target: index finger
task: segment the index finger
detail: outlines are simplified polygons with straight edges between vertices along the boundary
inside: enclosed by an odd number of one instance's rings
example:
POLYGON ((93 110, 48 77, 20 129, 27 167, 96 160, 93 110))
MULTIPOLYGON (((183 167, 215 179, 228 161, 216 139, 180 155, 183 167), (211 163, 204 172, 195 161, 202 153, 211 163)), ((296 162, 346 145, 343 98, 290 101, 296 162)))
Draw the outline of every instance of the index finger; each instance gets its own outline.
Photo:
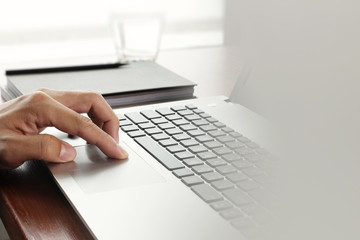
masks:
POLYGON ((46 101, 42 101, 37 104, 33 104, 32 108, 36 113, 38 121, 40 126, 53 126, 60 130, 70 134, 78 136, 82 138, 91 144, 98 146, 101 151, 108 156, 112 158, 123 159, 129 157, 125 150, 120 147, 114 139, 114 138, 105 132, 96 125, 88 118, 78 113, 71 109, 66 107, 52 98, 46 99, 46 101))

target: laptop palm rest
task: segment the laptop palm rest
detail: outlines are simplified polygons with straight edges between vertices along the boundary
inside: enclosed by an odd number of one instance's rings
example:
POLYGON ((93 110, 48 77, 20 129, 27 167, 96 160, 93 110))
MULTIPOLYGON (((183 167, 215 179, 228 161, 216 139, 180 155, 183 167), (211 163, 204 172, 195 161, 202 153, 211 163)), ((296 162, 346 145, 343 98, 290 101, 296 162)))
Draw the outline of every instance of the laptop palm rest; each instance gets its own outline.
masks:
POLYGON ((112 191, 123 188, 133 187, 141 185, 147 185, 166 181, 163 177, 129 147, 124 142, 122 145, 129 153, 129 158, 126 160, 121 160, 111 159, 104 155, 95 145, 85 145, 76 147, 77 152, 77 156, 74 162, 68 163, 72 166, 66 166, 66 168, 85 194, 92 194, 101 192, 112 191))

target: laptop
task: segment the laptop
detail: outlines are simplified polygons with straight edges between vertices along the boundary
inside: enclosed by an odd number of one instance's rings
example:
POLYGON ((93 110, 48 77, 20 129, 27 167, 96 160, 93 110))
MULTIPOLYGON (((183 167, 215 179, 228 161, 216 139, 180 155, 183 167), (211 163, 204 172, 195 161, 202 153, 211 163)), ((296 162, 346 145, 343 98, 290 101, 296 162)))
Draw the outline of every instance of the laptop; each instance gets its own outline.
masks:
POLYGON ((223 96, 212 97, 180 101, 120 109, 115 110, 120 122, 120 144, 130 153, 127 160, 108 159, 96 146, 86 144, 82 139, 66 139, 66 135, 60 132, 56 135, 76 147, 77 156, 74 162, 63 164, 50 164, 50 169, 63 192, 95 238, 100 239, 241 239, 247 234, 251 235, 257 231, 263 215, 270 212, 257 196, 262 194, 266 177, 266 164, 270 162, 266 157, 266 135, 268 124, 264 118, 223 96))

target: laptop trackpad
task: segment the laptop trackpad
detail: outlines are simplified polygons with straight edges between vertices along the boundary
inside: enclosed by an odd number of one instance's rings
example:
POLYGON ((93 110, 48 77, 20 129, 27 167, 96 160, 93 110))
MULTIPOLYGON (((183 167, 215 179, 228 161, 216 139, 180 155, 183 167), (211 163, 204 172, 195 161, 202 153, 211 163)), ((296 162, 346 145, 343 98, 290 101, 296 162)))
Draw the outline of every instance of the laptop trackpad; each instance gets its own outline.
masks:
POLYGON ((111 159, 104 155, 95 145, 85 145, 76 147, 77 152, 77 156, 74 162, 73 161, 74 166, 70 171, 72 176, 84 192, 88 194, 115 190, 120 188, 124 188, 157 183, 166 181, 166 180, 145 161, 130 148, 125 143, 120 144, 128 151, 130 157, 126 160, 119 160, 111 159))

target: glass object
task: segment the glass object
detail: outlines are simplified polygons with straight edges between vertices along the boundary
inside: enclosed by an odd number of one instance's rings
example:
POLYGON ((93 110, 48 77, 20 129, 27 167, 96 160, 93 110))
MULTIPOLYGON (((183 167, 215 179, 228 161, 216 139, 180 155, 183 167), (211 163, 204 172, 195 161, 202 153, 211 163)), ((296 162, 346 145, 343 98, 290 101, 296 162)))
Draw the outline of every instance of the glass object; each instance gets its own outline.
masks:
POLYGON ((120 62, 129 61, 155 61, 158 54, 163 30, 164 20, 163 16, 160 14, 148 14, 144 15, 136 14, 130 15, 113 15, 111 18, 113 33, 117 55, 120 62))

